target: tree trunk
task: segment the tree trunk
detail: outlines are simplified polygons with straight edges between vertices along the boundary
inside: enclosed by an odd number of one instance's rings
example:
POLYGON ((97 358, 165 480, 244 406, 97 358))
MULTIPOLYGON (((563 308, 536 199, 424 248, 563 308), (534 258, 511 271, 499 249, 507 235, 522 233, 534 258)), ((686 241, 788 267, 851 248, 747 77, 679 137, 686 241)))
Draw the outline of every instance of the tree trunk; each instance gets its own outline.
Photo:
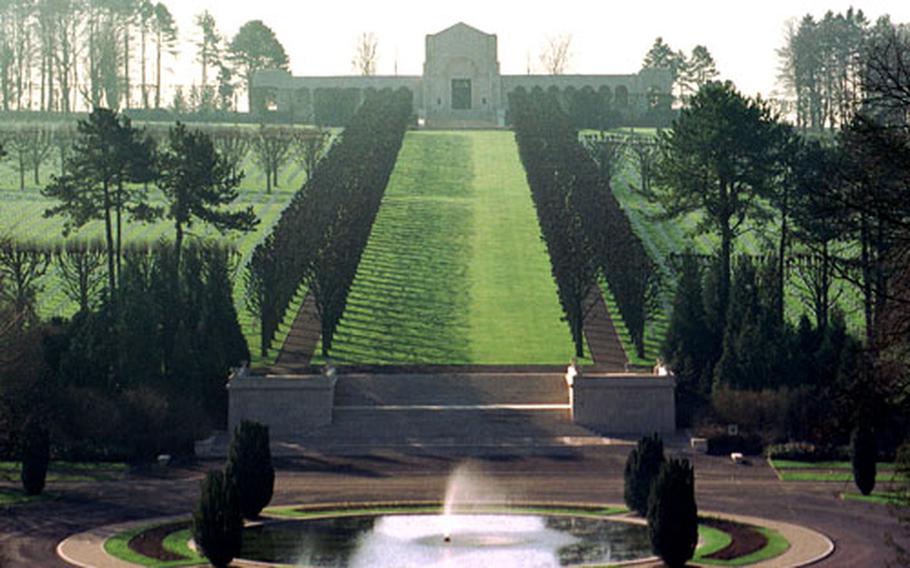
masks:
POLYGON ((785 295, 786 279, 785 275, 786 261, 785 262, 788 240, 788 224, 789 206, 788 201, 789 195, 789 191, 785 190, 781 211, 782 217, 778 255, 778 294, 776 310, 777 314, 778 324, 783 324, 785 313, 785 295))
POLYGON ((105 181, 103 185, 105 220, 105 235, 107 247, 108 267, 108 281, 110 297, 115 306, 116 302, 115 256, 114 258, 115 249, 112 224, 111 211, 111 201, 110 197, 109 184, 105 181))
POLYGON ((143 21, 141 29, 141 95, 143 107, 144 109, 148 110, 149 106, 149 102, 147 88, 147 73, 146 69, 147 65, 147 34, 145 17, 143 15, 143 21))
POLYGON ((127 110, 131 108, 130 78, 129 57, 129 22, 128 19, 124 23, 124 34, 123 38, 124 44, 123 46, 124 50, 124 106, 127 110))
POLYGON ((726 331, 727 315, 727 311, 729 304, 729 296, 731 281, 731 262, 733 239, 732 231, 729 225, 729 218, 725 218, 722 223, 721 238, 721 275, 719 285, 718 295, 720 308, 718 314, 721 337, 726 331))
POLYGON ((123 182, 118 180, 118 184, 116 196, 116 258, 117 280, 118 284, 121 274, 122 248, 122 218, 123 196, 123 182))
POLYGON ((156 34, 156 75, 155 98, 155 109, 161 109, 161 87, 162 49, 162 40, 161 33, 159 30, 156 34))

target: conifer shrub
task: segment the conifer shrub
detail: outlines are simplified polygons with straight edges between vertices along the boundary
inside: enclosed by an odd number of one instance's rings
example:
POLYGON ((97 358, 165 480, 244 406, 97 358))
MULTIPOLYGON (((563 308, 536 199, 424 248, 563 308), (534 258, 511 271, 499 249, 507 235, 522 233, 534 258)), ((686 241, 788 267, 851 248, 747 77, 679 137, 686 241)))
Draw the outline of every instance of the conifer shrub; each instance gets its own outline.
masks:
POLYGON ((230 476, 225 475, 223 471, 209 471, 203 481, 200 499, 193 515, 193 538, 199 550, 215 568, 226 568, 241 550, 243 523, 243 519, 240 511, 237 487, 230 476))
POLYGON ((231 477, 238 489, 240 509, 243 517, 250 519, 257 518, 259 514, 272 498, 275 474, 272 464, 269 443, 269 426, 244 420, 235 429, 231 442, 225 471, 227 476, 231 477))
POLYGON ((22 459, 21 479, 24 490, 28 495, 40 495, 44 489, 50 457, 50 445, 49 434, 46 428, 35 418, 30 418, 26 422, 22 437, 21 455, 22 459))
POLYGON ((627 506, 632 510, 643 516, 647 514, 648 500, 652 484, 659 472, 662 465, 665 461, 662 439, 657 433, 641 438, 636 447, 630 453, 627 459, 624 472, 624 499, 627 506))
POLYGON ((672 459, 663 464, 654 482, 648 502, 647 518, 652 551, 671 567, 682 567, 693 557, 698 539, 698 518, 694 492, 694 470, 686 459, 672 459))
POLYGON ((855 484, 863 495, 868 495, 873 491, 876 481, 876 468, 877 446, 875 434, 872 428, 861 425, 854 430, 851 437, 851 461, 855 484))

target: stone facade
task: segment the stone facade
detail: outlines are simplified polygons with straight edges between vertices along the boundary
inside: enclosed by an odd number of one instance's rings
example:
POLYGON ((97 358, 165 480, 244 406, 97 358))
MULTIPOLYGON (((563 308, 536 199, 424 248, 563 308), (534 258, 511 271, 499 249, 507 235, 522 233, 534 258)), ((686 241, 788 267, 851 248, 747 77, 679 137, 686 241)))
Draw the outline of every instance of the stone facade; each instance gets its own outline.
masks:
POLYGON ((501 75, 498 57, 498 42, 496 34, 487 34, 461 22, 436 34, 426 36, 426 55, 422 76, 377 76, 295 77, 284 71, 267 70, 257 73, 253 80, 253 113, 264 115, 271 113, 292 120, 312 122, 314 118, 314 101, 322 90, 339 89, 349 93, 359 101, 368 90, 407 88, 414 94, 415 113, 421 122, 429 126, 445 127, 504 126, 508 107, 508 94, 521 87, 529 91, 537 88, 564 93, 589 89, 602 95, 626 122, 632 123, 654 110, 669 111, 672 101, 672 77, 667 70, 644 69, 635 74, 621 75, 501 75))
POLYGON ((661 376, 637 374, 583 376, 574 378, 572 403, 573 421, 601 432, 612 434, 641 435, 657 432, 665 434, 675 432, 675 378, 671 376, 661 376))
POLYGON ((244 368, 232 375, 228 385, 229 401, 228 422, 229 432, 233 432, 243 419, 269 425, 272 440, 289 440, 308 434, 311 430, 331 424, 336 378, 320 375, 300 376, 254 375, 244 368))

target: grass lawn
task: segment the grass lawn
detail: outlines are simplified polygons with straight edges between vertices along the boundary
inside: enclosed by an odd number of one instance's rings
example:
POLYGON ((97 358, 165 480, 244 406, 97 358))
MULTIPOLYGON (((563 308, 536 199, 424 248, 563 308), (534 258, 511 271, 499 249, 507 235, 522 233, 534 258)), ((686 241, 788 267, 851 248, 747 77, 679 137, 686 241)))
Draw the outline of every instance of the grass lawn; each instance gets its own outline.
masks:
MULTIPOLYGON (((18 174, 10 157, 0 161, 0 237, 11 235, 18 239, 45 242, 62 242, 63 217, 45 219, 42 213, 56 202, 42 197, 39 190, 49 181, 51 174, 59 173, 59 164, 52 159, 42 168, 40 183, 36 185, 30 172, 26 179, 27 188, 20 191, 18 174)), ((223 239, 234 244, 241 255, 238 267, 243 267, 256 244, 268 233, 293 195, 305 180, 302 169, 293 161, 281 173, 278 187, 266 193, 264 174, 250 155, 241 166, 246 175, 241 183, 237 207, 252 206, 260 222, 256 230, 247 234, 232 233, 224 237, 205 225, 199 224, 189 231, 191 235, 223 239)), ((77 307, 65 294, 56 267, 52 266, 40 283, 42 288, 38 296, 38 310, 41 317, 71 316, 77 307)), ((243 279, 239 273, 234 282, 234 296, 241 324, 250 346, 254 364, 260 362, 258 344, 258 324, 245 308, 244 300, 245 288, 243 279)), ((169 222, 146 224, 126 222, 124 226, 124 242, 149 242, 172 239, 174 230, 169 222)), ((70 238, 84 240, 103 240, 103 223, 94 221, 73 234, 70 238)), ((160 202, 153 189, 153 201, 160 202)), ((297 310, 289 310, 292 315, 297 310)))
MULTIPOLYGON (((128 468, 127 464, 119 463, 80 463, 55 461, 50 463, 46 480, 48 482, 110 481, 122 478, 128 468)), ((20 482, 21 463, 17 462, 0 462, 0 481, 20 482)))
MULTIPOLYGON (((663 208, 634 190, 640 186, 640 179, 634 158, 629 157, 614 176, 611 184, 614 194, 623 207, 635 232, 642 241, 651 258, 662 268, 666 277, 664 283, 663 309, 653 316, 646 329, 646 351, 644 362, 653 362, 659 354, 659 348, 665 335, 669 316, 672 310, 672 299, 675 277, 670 270, 669 259, 672 254, 684 252, 688 248, 699 254, 714 254, 719 248, 719 237, 708 234, 695 235, 695 229, 701 217, 697 214, 691 214, 679 219, 668 221, 658 220, 653 217, 663 212, 663 208)), ((735 252, 753 255, 765 255, 776 250, 779 229, 776 223, 761 225, 751 225, 736 241, 735 252)), ((840 308, 846 312, 848 325, 855 330, 863 323, 858 292, 840 279, 833 284, 832 297, 840 297, 840 308)), ((809 313, 810 305, 800 296, 795 274, 791 274, 791 279, 786 296, 787 317, 796 322, 802 314, 809 313)), ((627 353, 633 354, 634 350, 629 335, 621 331, 620 335, 627 353)), ((654 135, 647 129, 634 129, 637 135, 654 135)), ((629 134, 626 128, 615 133, 629 134)))
POLYGON ((845 500, 850 500, 876 504, 883 505, 887 505, 898 504, 902 497, 900 493, 891 491, 875 491, 868 495, 863 495, 859 493, 847 492, 841 494, 841 498, 845 500))
MULTIPOLYGON (((853 465, 848 461, 832 461, 812 462, 788 460, 777 460, 771 459, 770 464, 776 469, 822 469, 845 470, 851 470, 853 465)), ((893 471, 895 467, 895 463, 883 462, 877 463, 877 471, 893 471)))
POLYGON ((104 541, 104 550, 115 558, 138 565, 154 568, 166 568, 207 564, 204 558, 190 548, 187 543, 191 535, 189 529, 180 530, 170 534, 163 540, 162 545, 168 551, 184 556, 186 559, 165 562, 142 555, 129 548, 129 542, 139 534, 155 527, 157 525, 139 526, 134 529, 120 533, 104 541))
POLYGON ((777 531, 763 527, 755 527, 758 531, 765 535, 768 541, 765 547, 751 554, 730 560, 720 560, 710 559, 699 556, 698 551, 694 560, 700 563, 711 565, 724 566, 746 566, 769 560, 781 555, 789 549, 790 543, 781 535, 777 531))
MULTIPOLYGON (((789 460, 769 460, 769 463, 779 478, 783 481, 847 482, 853 482, 852 466, 849 461, 808 462, 789 460)), ((893 463, 877 463, 877 481, 888 483, 896 481, 893 463)))
POLYGON ((332 350, 333 359, 345 364, 565 364, 573 354, 572 342, 559 305, 547 255, 512 132, 412 132, 407 135, 364 254, 332 350))
POLYGON ((4 488, 0 488, 0 508, 15 505, 48 499, 50 497, 46 492, 36 496, 27 495, 20 489, 4 488))

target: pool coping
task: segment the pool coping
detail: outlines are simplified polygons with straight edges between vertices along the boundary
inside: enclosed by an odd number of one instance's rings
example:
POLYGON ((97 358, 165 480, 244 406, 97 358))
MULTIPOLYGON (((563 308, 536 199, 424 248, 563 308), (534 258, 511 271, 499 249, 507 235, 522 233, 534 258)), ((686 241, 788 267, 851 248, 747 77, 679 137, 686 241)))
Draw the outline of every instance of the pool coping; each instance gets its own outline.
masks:
MULTIPOLYGON (((790 544, 789 548, 780 556, 748 566, 755 568, 799 567, 812 565, 831 555, 835 548, 833 541, 821 532, 802 526, 763 518, 699 510, 699 516, 706 516, 769 528, 778 531, 790 544)), ((125 561, 108 554, 104 547, 106 541, 117 534, 146 525, 163 524, 187 519, 188 514, 145 519, 102 526, 70 536, 59 543, 56 549, 58 556, 70 564, 83 568, 134 568, 141 565, 125 561)), ((353 505, 368 507, 393 506, 388 502, 364 502, 356 503, 294 504, 276 505, 269 508, 310 507, 317 509, 338 509, 349 508, 353 505)), ((603 508, 623 507, 619 504, 599 503, 570 503, 564 502, 532 503, 527 506, 563 507, 567 508, 593 506, 603 508)), ((232 562, 232 566, 247 568, 272 568, 282 565, 238 559, 232 562)), ((618 522, 645 524, 645 520, 630 513, 606 515, 618 522)), ((652 565, 657 559, 652 557, 614 564, 610 566, 637 566, 652 565)), ((399 506, 428 504, 428 502, 405 502, 394 503, 399 506)), ((687 565, 717 568, 713 565, 691 562, 687 565)), ((523 503, 515 503, 519 508, 523 503)), ((280 518, 285 521, 291 517, 280 518)))

